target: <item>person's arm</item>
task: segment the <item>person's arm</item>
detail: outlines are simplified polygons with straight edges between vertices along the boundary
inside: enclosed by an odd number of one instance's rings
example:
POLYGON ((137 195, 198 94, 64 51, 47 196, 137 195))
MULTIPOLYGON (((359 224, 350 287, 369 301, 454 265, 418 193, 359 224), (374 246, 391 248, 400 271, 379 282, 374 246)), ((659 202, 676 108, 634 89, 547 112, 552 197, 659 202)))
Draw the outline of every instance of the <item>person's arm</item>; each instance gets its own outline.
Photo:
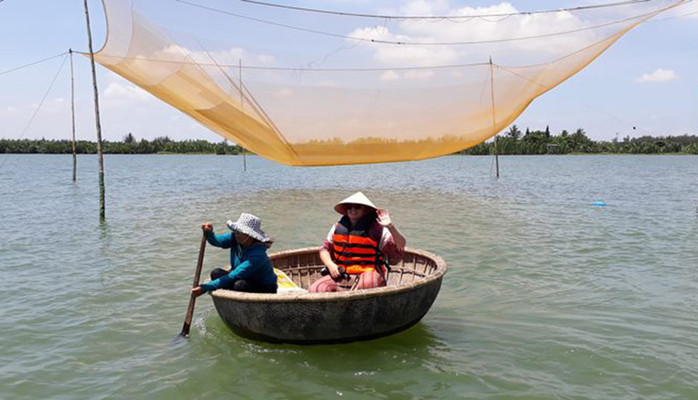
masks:
POLYGON ((323 263, 328 269, 331 275, 334 280, 341 278, 338 265, 333 261, 331 251, 333 251, 333 238, 335 227, 335 225, 333 225, 330 230, 327 237, 323 243, 323 247, 320 249, 319 254, 320 258, 323 263))
POLYGON ((377 219, 380 224, 389 231, 397 248, 400 252, 404 251, 406 243, 405 237, 401 234, 397 228, 393 223, 390 217, 388 210, 380 209, 376 211, 378 217, 377 219))
POLYGON ((216 247, 225 248, 230 248, 236 244, 235 242, 234 235, 230 232, 220 235, 216 235, 213 231, 213 227, 211 223, 206 222, 202 224, 202 228, 209 244, 216 247))
POLYGON ((218 289, 223 286, 229 286, 229 283, 235 280, 248 278, 265 265, 268 259, 265 253, 266 249, 252 249, 248 255, 246 260, 242 262, 228 273, 228 274, 210 282, 200 285, 204 293, 218 289))
POLYGON ((228 286, 229 283, 237 279, 242 279, 249 276, 253 265, 250 260, 246 260, 240 264, 226 275, 219 278, 200 285, 203 294, 211 291, 216 290, 223 286, 228 286))
POLYGON ((341 278, 339 270, 339 266, 333 261, 331 255, 327 249, 322 248, 319 254, 321 259, 323 263, 328 269, 332 278, 336 280, 341 278))

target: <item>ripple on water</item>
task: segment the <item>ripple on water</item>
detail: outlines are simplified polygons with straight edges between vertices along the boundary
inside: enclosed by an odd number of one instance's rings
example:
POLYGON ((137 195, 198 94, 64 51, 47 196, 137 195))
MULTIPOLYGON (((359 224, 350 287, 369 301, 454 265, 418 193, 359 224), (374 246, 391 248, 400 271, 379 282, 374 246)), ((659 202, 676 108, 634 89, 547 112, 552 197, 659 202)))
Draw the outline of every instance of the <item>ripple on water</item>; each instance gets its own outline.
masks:
MULTIPOLYGON (((4 328, 0 348, 0 386, 9 398, 191 398, 231 396, 242 398, 617 398, 698 398, 698 352, 698 275, 698 225, 695 157, 502 157, 503 179, 490 179, 490 157, 449 157, 415 163, 323 168, 289 168, 249 156, 247 173, 242 172, 239 158, 194 156, 107 157, 108 221, 98 223, 94 157, 79 157, 79 183, 70 183, 70 157, 8 156, 15 167, 0 176, 3 222, 0 226, 0 275, 12 294, 4 301, 0 321, 4 328), (330 206, 358 189, 366 192, 378 205, 387 207, 411 246, 437 253, 450 265, 438 299, 420 324, 400 334, 378 340, 333 346, 301 346, 258 343, 237 337, 223 324, 207 296, 198 300, 191 337, 179 345, 169 346, 181 327, 197 255, 201 221, 210 220, 219 229, 244 210, 263 216, 265 229, 276 239, 275 250, 318 245, 337 216, 330 206), (347 175, 359 177, 353 186, 344 184, 347 175), (595 199, 604 199, 607 207, 591 207, 595 199)), ((228 263, 226 252, 207 247, 204 271, 228 263)))

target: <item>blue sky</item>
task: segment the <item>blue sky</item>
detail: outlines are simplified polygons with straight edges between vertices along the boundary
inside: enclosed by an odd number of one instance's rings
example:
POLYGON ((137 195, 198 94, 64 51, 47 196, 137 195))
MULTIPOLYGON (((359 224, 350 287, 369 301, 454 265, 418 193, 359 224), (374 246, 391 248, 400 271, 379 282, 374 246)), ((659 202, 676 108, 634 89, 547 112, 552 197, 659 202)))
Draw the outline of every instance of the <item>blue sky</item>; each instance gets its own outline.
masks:
MULTIPOLYGON (((515 123, 523 128, 544 129, 547 124, 555 135, 563 129, 584 128, 592 139, 610 140, 617 135, 623 136, 698 134, 698 0, 635 28, 588 67, 550 92, 535 100, 515 123)), ((65 52, 69 48, 86 52, 87 46, 82 0, 5 0, 0 2, 0 138, 70 138, 70 86, 69 65, 67 61, 33 122, 29 122, 63 61, 62 57, 13 72, 2 73, 12 68, 65 52)), ((130 131, 138 138, 150 139, 165 135, 178 139, 203 139, 220 142, 220 137, 197 123, 98 65, 97 69, 102 115, 103 137, 108 140, 119 140, 130 131)), ((77 133, 79 139, 93 140, 95 135, 88 59, 75 54, 77 133)), ((558 1, 454 1, 438 0, 431 3, 412 0, 401 2, 402 9, 418 9, 426 3, 431 8, 437 3, 442 8, 469 6, 509 5, 521 11, 555 8, 602 2, 558 1)), ((380 12, 396 2, 344 1, 307 1, 285 3, 320 8, 369 12, 380 12)), ((174 20, 183 31, 196 32, 196 26, 186 26, 186 14, 192 10, 173 0, 159 2, 169 7, 161 18, 174 20)), ((90 0, 96 49, 102 44, 105 34, 105 24, 101 1, 90 0)), ((263 7, 254 7, 251 11, 261 18, 271 11, 263 7)), ((207 4, 231 5, 238 0, 207 0, 207 4)), ((154 4, 141 1, 145 9, 154 4)))

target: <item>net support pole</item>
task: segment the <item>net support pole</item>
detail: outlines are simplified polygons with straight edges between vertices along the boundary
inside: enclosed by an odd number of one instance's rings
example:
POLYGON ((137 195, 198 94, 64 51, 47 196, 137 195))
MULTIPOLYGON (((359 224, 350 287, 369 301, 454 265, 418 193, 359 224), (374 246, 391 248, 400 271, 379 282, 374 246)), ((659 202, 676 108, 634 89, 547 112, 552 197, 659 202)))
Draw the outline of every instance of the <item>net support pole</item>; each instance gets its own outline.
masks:
MULTIPOLYGON (((492 126, 493 130, 496 129, 495 101, 494 86, 494 64, 490 55, 489 62, 490 67, 491 99, 491 106, 492 122, 492 126)), ((495 156, 496 174, 496 178, 499 178, 500 174, 499 172, 498 147, 498 137, 496 132, 495 135, 494 146, 495 156)))
POLYGON ((495 136, 494 144, 495 156, 496 176, 496 178, 499 178, 499 165, 498 154, 499 156, 498 149, 498 136, 495 136))
POLYGON ((69 49, 70 63, 71 85, 71 107, 72 129, 72 145, 73 167, 72 180, 75 184, 77 176, 77 165, 76 142, 75 113, 75 107, 74 80, 73 55, 72 49, 69 49))
MULTIPOLYGON (((239 63, 239 80, 240 82, 239 86, 240 90, 240 95, 241 111, 244 111, 244 92, 242 78, 242 61, 240 58, 239 63)), ((246 172, 246 151, 243 147, 242 149, 243 153, 243 164, 244 172, 246 172)))
POLYGON ((105 220, 105 192, 104 171, 103 156, 102 141, 100 117, 99 106, 98 93, 94 55, 88 6, 88 1, 84 0, 84 5, 87 29, 89 53, 90 55, 91 71, 94 95, 96 129, 97 139, 98 171, 100 198, 100 220, 105 220))

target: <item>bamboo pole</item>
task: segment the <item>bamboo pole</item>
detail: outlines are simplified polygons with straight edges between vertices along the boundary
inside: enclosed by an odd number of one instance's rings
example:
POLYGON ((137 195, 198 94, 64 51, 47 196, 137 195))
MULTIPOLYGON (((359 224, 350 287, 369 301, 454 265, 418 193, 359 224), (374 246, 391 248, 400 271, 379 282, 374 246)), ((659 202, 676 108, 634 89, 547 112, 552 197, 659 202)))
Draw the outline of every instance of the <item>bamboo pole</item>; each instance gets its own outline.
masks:
POLYGON ((496 177, 499 178, 499 165, 498 154, 499 156, 498 149, 498 136, 495 136, 494 146, 495 152, 495 157, 496 173, 496 177))
MULTIPOLYGON (((239 85, 240 91, 241 111, 245 110, 244 109, 244 93, 242 77, 242 61, 243 60, 239 59, 239 79, 240 83, 239 85)), ((246 172, 246 153, 244 147, 243 149, 243 162, 244 172, 246 172)))
MULTIPOLYGON (((494 84, 494 65, 490 56, 489 61, 491 76, 490 82, 491 84, 491 102, 492 122, 492 126, 494 130, 496 127, 495 105, 494 84)), ((498 138, 495 134, 494 146, 495 152, 496 178, 499 178, 500 174, 499 173, 498 148, 497 143, 498 145, 498 138)))
POLYGON ((105 220, 105 195, 104 172, 101 129, 98 95, 98 90, 97 86, 95 65, 93 48, 88 6, 88 1, 84 0, 84 5, 87 29, 89 50, 91 66, 91 70, 93 85, 95 109, 95 115, 97 138, 97 147, 99 170, 100 209, 100 219, 105 220))
POLYGON ((72 127, 72 146, 73 164, 73 168, 72 181, 76 183, 77 171, 76 173, 77 167, 76 142, 75 116, 74 91, 74 78, 73 57, 73 53, 72 49, 69 49, 70 61, 71 85, 71 105, 72 127))

